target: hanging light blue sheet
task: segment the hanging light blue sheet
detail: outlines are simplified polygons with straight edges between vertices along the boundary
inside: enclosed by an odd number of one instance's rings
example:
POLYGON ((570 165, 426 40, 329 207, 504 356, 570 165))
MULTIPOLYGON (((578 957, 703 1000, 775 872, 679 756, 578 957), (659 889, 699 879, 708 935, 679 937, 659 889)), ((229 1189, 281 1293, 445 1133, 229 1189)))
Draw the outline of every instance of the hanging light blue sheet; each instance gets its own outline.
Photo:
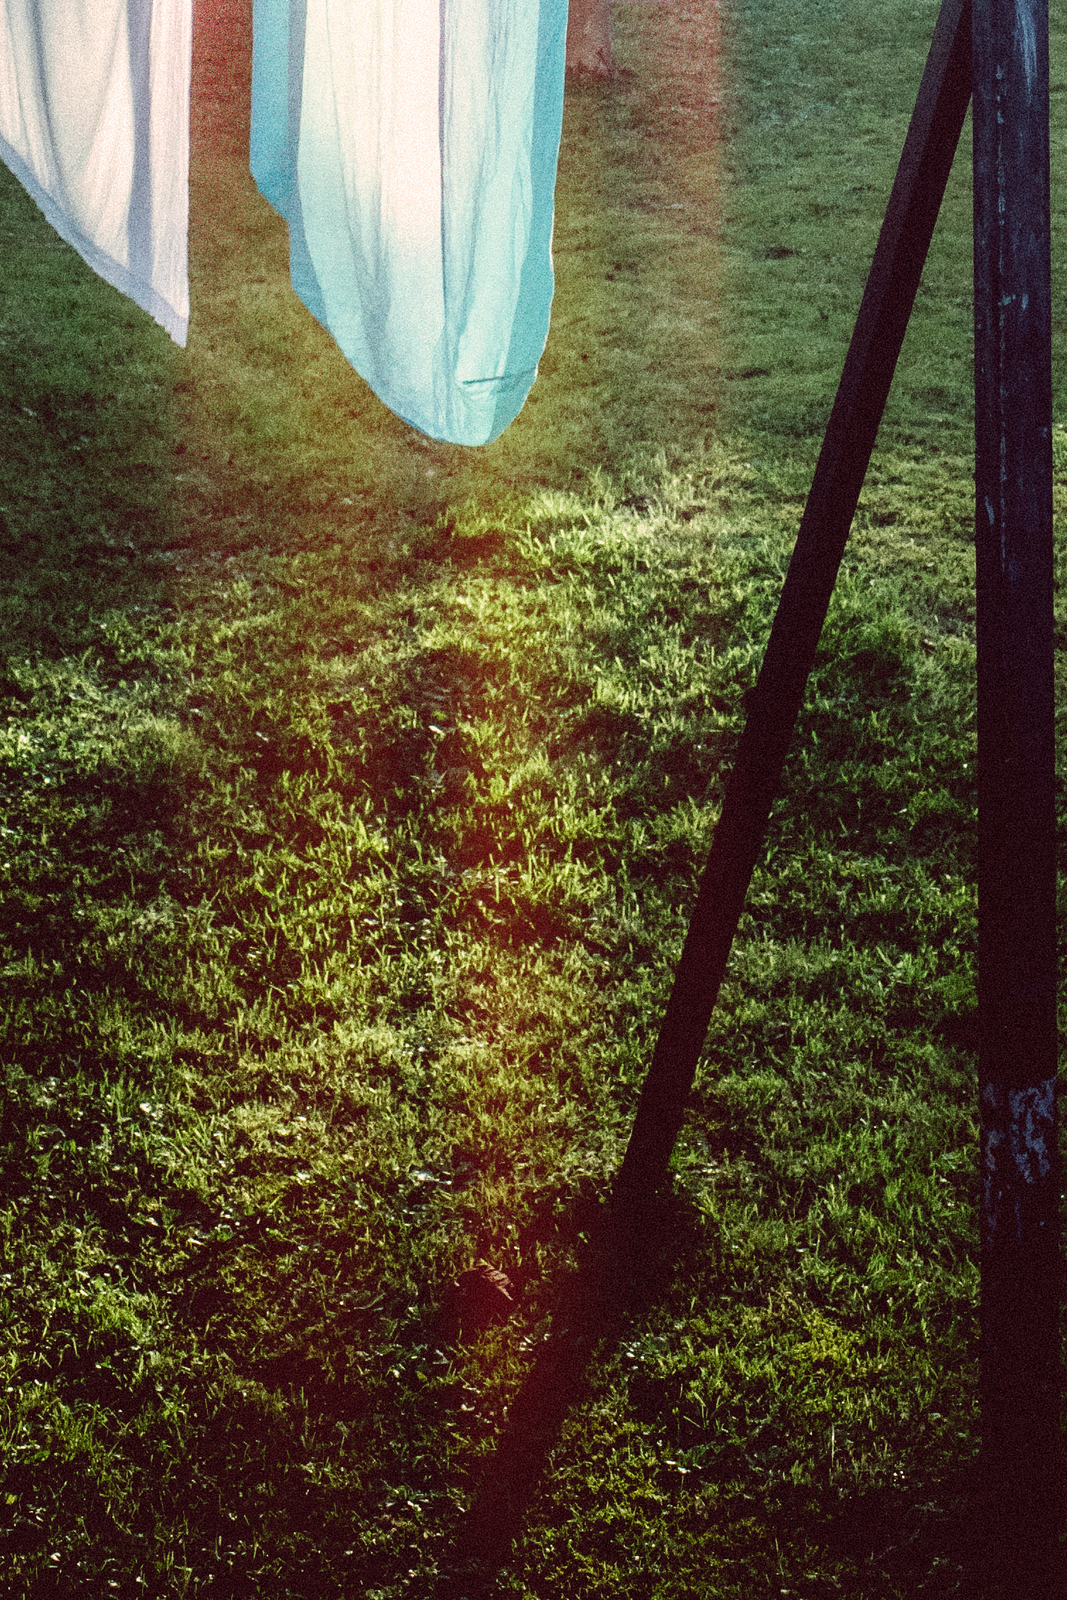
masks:
POLYGON ((151 314, 179 344, 185 344, 189 313, 188 270, 188 191, 192 0, 0 0, 0 158, 39 205, 50 223, 96 272, 151 314))
POLYGON ((251 170, 261 192, 289 223, 292 286, 376 394, 405 421, 432 437, 471 446, 493 441, 518 414, 534 381, 548 331, 553 285, 551 242, 554 186, 562 117, 567 0, 254 0, 251 170))

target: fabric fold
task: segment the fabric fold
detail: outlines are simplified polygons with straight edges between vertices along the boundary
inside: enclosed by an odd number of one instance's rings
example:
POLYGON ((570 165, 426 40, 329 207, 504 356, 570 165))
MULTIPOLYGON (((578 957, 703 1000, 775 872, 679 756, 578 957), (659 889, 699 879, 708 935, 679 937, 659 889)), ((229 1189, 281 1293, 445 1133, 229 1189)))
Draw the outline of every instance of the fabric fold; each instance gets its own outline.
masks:
POLYGON ((186 342, 188 323, 189 110, 192 42, 192 0, 0 0, 0 157, 39 206, 50 223, 92 269, 149 313, 180 345, 186 342))
POLYGON ((292 286, 378 396, 405 421, 432 437, 468 445, 488 444, 516 417, 530 391, 547 337, 553 286, 551 247, 554 187, 562 118, 567 0, 255 0, 250 163, 257 186, 289 223, 292 286))

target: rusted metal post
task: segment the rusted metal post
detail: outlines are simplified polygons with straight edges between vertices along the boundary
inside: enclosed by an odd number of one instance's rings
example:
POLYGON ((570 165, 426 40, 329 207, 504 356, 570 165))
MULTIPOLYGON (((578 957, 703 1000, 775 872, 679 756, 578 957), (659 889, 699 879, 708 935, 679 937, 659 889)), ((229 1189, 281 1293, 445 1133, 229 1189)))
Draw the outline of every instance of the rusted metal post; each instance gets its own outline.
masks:
POLYGON ((1056 894, 1054 826, 1052 453, 1048 25, 1048 0, 973 0, 976 489, 979 856, 979 967, 981 1162, 980 1388, 986 1513, 999 1575, 1012 1595, 1063 1593, 1055 1555, 1062 1509, 1059 1316, 1061 1291, 1057 1133, 1056 894))

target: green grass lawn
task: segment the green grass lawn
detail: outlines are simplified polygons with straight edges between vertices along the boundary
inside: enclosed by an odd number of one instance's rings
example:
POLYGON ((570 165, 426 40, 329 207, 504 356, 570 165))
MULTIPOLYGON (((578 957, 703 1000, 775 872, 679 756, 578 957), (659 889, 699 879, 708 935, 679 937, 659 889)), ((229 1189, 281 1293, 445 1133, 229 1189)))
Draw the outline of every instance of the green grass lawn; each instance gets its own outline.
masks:
MULTIPOLYGON (((254 193, 230 107, 243 91, 232 6, 198 25, 190 342, 185 352, 82 266, 0 168, 0 541, 6 580, 0 593, 0 1320, 0 1587, 15 1596, 432 1597, 570 1265, 620 1162, 827 417, 936 15, 930 0, 735 0, 724 12, 621 0, 617 53, 634 78, 569 86, 558 194, 554 328, 530 403, 499 442, 475 453, 421 439, 382 408, 288 291, 284 228, 254 193), (508 1273, 518 1305, 509 1320, 464 1343, 441 1344, 436 1317, 450 1279, 482 1258, 508 1273)), ((649 1248, 660 1262, 654 1295, 595 1360, 497 1591, 533 1600, 977 1595, 968 1504, 978 1440, 973 556, 968 132, 965 138, 787 769, 649 1248)), ((1067 55, 1053 34, 1056 415, 1067 421, 1062 200, 1067 55)), ((1064 558, 1067 432, 1057 431, 1057 562, 1064 558)))

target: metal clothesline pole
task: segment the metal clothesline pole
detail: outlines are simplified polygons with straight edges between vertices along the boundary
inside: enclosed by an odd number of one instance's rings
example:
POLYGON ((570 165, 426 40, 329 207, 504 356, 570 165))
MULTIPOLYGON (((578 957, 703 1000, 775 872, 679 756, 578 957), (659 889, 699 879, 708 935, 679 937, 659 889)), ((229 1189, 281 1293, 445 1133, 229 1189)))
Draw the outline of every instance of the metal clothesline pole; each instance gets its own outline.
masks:
POLYGON ((1067 1589, 1055 1558, 1063 1515, 1059 1321, 1061 1284, 1056 1088, 1057 1071, 1056 872, 1055 857, 1051 322, 1048 0, 974 0, 973 65, 978 762, 979 1054, 981 1129, 981 1281, 979 1366, 985 1515, 993 1564, 1011 1596, 1045 1597, 1067 1589))
POLYGON ((897 362, 971 95, 971 21, 969 0, 944 0, 837 394, 707 864, 615 1191, 615 1209, 639 1216, 644 1197, 662 1183, 678 1133, 744 901, 764 835, 897 362))
MULTIPOLYGON (((490 1574, 505 1558, 563 1419, 580 1392, 582 1373, 600 1334, 611 1324, 652 1211, 649 1202, 665 1178, 740 914, 772 805, 949 175, 971 93, 971 18, 969 0, 944 0, 800 530, 665 1016, 607 1218, 553 1321, 552 1332, 512 1407, 507 1427, 459 1538, 456 1557, 490 1574)), ((476 1593, 467 1577, 456 1592, 476 1593)))
POLYGON ((979 1006, 983 1178, 981 1356, 983 1499, 989 1550, 1012 1597, 1053 1595, 1062 1577, 1056 1566, 1061 1458, 1058 1309, 1060 1304, 1056 1082, 1055 860, 1054 861, 1047 0, 943 0, 915 108, 784 587, 609 1214, 513 1408, 501 1445, 467 1521, 459 1550, 487 1574, 503 1560, 567 1410, 579 1394, 581 1371, 623 1297, 665 1177, 780 779, 974 86, 976 497, 978 546, 979 1006))

